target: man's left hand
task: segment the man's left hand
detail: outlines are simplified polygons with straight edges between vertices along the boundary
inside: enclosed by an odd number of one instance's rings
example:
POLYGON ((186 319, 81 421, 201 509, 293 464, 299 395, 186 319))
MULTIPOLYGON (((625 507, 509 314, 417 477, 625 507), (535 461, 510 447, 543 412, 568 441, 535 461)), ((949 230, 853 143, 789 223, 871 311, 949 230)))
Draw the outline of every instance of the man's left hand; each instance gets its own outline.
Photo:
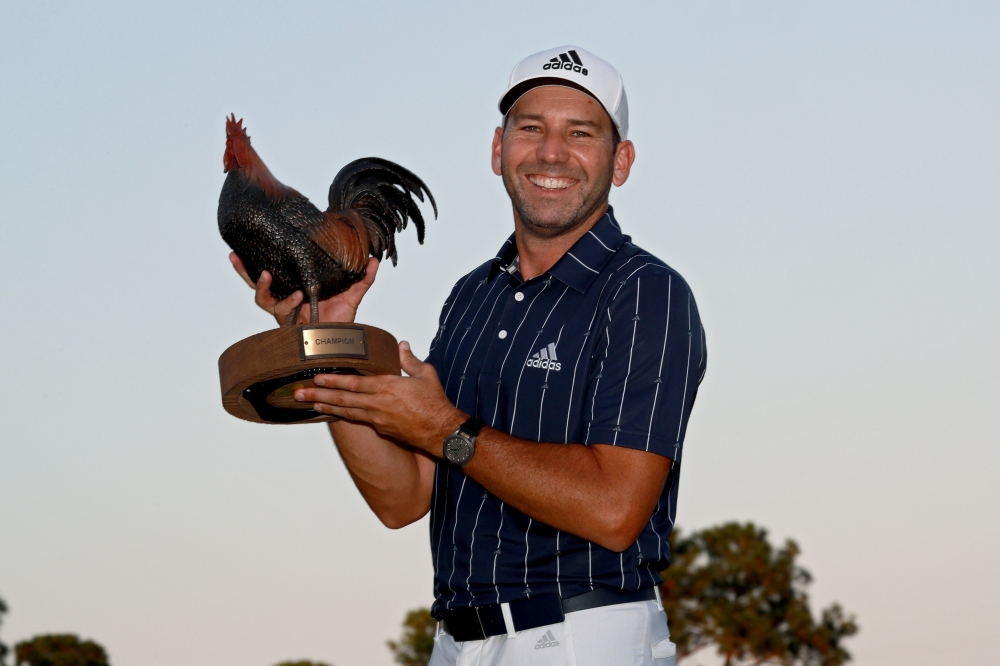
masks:
POLYGON ((444 391, 434 367, 417 359, 411 352, 408 342, 403 341, 399 343, 400 363, 408 377, 385 375, 364 377, 353 375, 318 375, 314 381, 321 388, 297 390, 295 394, 296 400, 315 403, 314 408, 317 412, 337 416, 351 421, 369 423, 382 435, 424 450, 439 459, 442 455, 443 440, 469 417, 451 404, 444 391))

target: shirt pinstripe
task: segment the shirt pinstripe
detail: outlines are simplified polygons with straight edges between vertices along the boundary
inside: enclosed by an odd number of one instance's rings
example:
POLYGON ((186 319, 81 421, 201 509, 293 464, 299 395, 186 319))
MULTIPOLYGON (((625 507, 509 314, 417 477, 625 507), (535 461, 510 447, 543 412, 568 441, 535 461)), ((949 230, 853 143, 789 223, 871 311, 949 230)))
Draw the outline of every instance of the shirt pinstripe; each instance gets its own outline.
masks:
POLYGON ((430 534, 435 566, 435 611, 551 593, 569 597, 601 586, 634 590, 657 584, 670 556, 666 541, 674 522, 683 440, 690 411, 706 367, 705 337, 692 293, 680 275, 624 237, 610 209, 549 272, 525 283, 520 277, 513 235, 496 256, 457 282, 442 310, 439 329, 427 360, 436 367, 449 398, 459 408, 516 437, 533 441, 617 445, 649 451, 673 459, 667 483, 645 530, 630 548, 619 554, 532 519, 504 503, 449 463, 438 463, 432 500, 430 534))

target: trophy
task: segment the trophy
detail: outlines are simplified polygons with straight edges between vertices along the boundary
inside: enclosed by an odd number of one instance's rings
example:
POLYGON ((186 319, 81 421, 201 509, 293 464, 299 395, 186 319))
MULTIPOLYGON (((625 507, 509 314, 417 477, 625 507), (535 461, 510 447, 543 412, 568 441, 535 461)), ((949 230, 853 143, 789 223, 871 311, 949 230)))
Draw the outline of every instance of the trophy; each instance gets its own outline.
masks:
POLYGON ((329 190, 329 208, 323 213, 297 191, 277 181, 257 155, 241 122, 233 115, 227 118, 224 169, 227 175, 219 200, 218 223, 222 237, 241 259, 251 279, 256 282, 264 269, 272 273, 271 295, 280 300, 301 289, 310 307, 310 324, 297 324, 299 307, 289 314, 284 326, 246 338, 228 348, 218 359, 223 407, 237 418, 260 423, 309 423, 337 420, 293 399, 296 389, 316 387, 312 379, 318 374, 401 374, 396 339, 386 331, 358 323, 319 323, 319 302, 343 292, 364 278, 369 257, 398 259, 393 236, 413 220, 420 244, 424 237, 424 221, 414 196, 422 202, 426 194, 437 217, 436 202, 424 183, 410 171, 390 161, 372 157, 355 160, 339 171, 329 190))

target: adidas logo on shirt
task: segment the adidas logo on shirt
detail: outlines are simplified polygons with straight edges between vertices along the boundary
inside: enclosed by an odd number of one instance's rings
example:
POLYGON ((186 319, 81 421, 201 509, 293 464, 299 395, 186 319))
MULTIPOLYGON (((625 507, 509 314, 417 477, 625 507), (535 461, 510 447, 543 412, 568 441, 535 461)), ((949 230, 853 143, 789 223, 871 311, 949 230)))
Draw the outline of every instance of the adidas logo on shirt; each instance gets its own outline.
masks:
POLYGON ((554 57, 547 63, 543 66, 543 70, 559 70, 563 69, 572 71, 583 74, 584 76, 588 75, 588 70, 584 68, 581 59, 575 50, 569 50, 568 52, 560 54, 558 58, 554 57))
POLYGON ((534 354, 527 360, 526 365, 528 367, 545 369, 558 372, 561 368, 561 364, 557 359, 555 343, 550 343, 534 354))
POLYGON ((538 640, 535 646, 535 650, 558 646, 561 644, 555 638, 550 629, 538 640))

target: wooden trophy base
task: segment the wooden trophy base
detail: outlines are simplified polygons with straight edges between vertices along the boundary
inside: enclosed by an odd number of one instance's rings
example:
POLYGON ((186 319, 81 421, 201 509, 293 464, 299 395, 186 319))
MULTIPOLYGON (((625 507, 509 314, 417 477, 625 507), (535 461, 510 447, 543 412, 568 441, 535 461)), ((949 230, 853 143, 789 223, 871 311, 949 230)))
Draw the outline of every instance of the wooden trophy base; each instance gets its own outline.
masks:
POLYGON ((396 338, 386 331, 367 325, 318 323, 283 327, 263 332, 240 341, 228 348, 219 358, 219 367, 223 407, 232 415, 245 420, 261 423, 277 424, 312 423, 335 420, 334 416, 320 414, 312 409, 312 403, 300 403, 294 400, 294 390, 316 387, 312 379, 319 374, 356 374, 360 375, 401 374, 396 338))

